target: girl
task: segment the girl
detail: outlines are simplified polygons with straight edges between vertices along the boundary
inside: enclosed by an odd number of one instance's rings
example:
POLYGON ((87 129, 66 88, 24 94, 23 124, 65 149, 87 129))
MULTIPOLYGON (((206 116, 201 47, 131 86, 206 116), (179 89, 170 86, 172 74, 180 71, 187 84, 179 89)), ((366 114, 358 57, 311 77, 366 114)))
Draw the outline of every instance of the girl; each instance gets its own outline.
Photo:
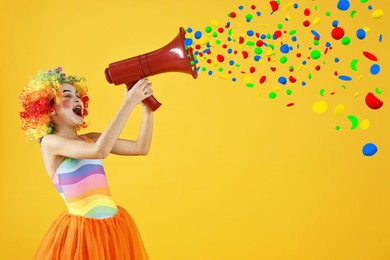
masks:
POLYGON ((148 259, 140 236, 134 222, 128 213, 121 207, 116 205, 111 197, 104 170, 101 161, 111 153, 122 155, 147 155, 151 143, 153 122, 153 113, 144 105, 142 112, 142 121, 138 139, 133 141, 118 138, 130 114, 136 105, 154 93, 148 79, 141 79, 126 94, 123 102, 114 118, 103 133, 91 133, 79 136, 76 131, 87 126, 83 119, 87 114, 88 101, 87 90, 84 77, 68 76, 61 72, 61 67, 51 71, 41 72, 31 79, 19 96, 24 111, 20 113, 23 128, 26 132, 29 139, 39 140, 43 160, 48 174, 58 191, 65 201, 68 211, 58 217, 43 240, 35 255, 35 259, 73 259, 148 259))

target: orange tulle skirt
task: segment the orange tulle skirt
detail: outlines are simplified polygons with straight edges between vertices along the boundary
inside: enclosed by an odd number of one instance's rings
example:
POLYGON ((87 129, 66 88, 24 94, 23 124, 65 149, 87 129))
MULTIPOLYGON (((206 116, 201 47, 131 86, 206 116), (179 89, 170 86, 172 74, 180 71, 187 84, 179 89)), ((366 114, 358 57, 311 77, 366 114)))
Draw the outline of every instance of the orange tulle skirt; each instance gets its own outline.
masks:
POLYGON ((132 218, 122 207, 118 207, 118 213, 114 216, 110 218, 100 219, 88 218, 72 215, 66 212, 59 216, 53 224, 41 243, 38 250, 35 255, 34 259, 41 260, 54 260, 58 259, 65 260, 89 260, 112 259, 119 260, 123 259, 140 260, 149 260, 137 228, 132 218))

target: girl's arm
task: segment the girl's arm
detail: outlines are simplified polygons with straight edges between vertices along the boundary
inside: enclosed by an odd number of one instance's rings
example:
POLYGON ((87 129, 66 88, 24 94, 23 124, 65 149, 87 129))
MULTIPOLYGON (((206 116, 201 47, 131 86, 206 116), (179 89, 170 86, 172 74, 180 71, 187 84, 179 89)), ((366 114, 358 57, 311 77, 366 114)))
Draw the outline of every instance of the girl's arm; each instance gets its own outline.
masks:
POLYGON ((125 99, 114 118, 110 124, 94 143, 89 143, 82 140, 75 140, 55 135, 48 135, 43 138, 41 144, 41 149, 44 154, 50 154, 52 155, 68 157, 80 159, 98 159, 105 158, 112 150, 117 141, 120 134, 130 114, 136 105, 144 99, 152 95, 151 85, 147 79, 140 79, 126 94, 125 99))
MULTIPOLYGON (((148 154, 150 148, 152 136, 153 126, 153 113, 147 106, 143 105, 142 117, 142 121, 138 137, 136 141, 123 139, 118 139, 115 144, 111 152, 111 153, 119 155, 144 155, 148 154)), ((84 136, 97 142, 101 134, 99 133, 89 133, 84 136)))

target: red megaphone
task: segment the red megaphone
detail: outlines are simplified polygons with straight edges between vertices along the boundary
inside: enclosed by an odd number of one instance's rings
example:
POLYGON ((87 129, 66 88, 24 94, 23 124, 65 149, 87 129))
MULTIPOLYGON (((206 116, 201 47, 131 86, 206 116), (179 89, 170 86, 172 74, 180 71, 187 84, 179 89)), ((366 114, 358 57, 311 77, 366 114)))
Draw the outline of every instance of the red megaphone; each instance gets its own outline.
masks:
MULTIPOLYGON (((152 52, 109 64, 108 68, 105 69, 105 76, 107 81, 116 85, 122 84, 126 84, 127 88, 131 89, 136 82, 142 78, 167 72, 180 72, 190 74, 195 78, 197 78, 196 65, 192 51, 185 47, 184 41, 185 39, 185 32, 184 28, 180 27, 178 35, 169 43, 165 46, 152 52)), ((161 106, 161 105, 152 95, 143 101, 153 112, 161 106)))

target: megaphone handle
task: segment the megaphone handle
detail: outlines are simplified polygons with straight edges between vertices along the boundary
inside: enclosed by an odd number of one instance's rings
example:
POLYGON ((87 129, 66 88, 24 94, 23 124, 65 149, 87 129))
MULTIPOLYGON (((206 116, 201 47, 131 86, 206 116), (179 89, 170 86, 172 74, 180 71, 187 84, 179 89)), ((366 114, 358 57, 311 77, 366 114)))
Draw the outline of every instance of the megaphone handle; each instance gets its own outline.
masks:
MULTIPOLYGON (((151 111, 154 111, 158 109, 162 104, 156 100, 154 96, 152 95, 142 101, 151 111)), ((129 90, 134 86, 136 82, 131 82, 129 83, 125 83, 127 87, 128 91, 129 90)))

